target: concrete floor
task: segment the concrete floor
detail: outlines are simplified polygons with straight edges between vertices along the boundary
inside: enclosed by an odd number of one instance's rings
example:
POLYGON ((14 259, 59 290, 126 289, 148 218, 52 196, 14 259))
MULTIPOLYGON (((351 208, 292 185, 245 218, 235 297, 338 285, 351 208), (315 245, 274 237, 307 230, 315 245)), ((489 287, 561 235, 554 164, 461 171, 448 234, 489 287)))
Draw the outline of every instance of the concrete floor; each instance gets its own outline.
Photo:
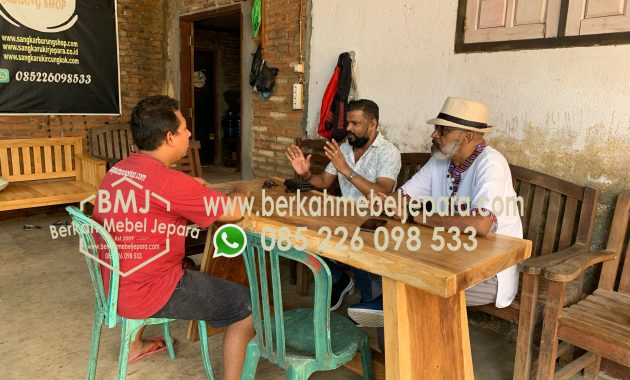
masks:
MULTIPOLYGON (((94 296, 83 256, 78 251, 78 236, 52 239, 48 226, 58 220, 70 220, 60 208, 51 213, 14 218, 0 222, 0 337, 0 377, 4 379, 64 379, 84 377, 88 363, 94 296), (22 231, 23 224, 40 225, 42 230, 22 231)), ((172 334, 176 339, 177 359, 171 362, 165 352, 151 356, 129 366, 129 379, 159 378, 178 379, 204 378, 204 373, 198 343, 189 342, 186 338, 187 321, 176 321, 171 324, 172 334)), ((476 377, 480 379, 511 379, 514 345, 509 339, 487 330, 471 326, 471 336, 476 377)), ((115 378, 120 335, 120 329, 103 329, 97 371, 97 378, 115 378)), ((222 336, 210 337, 210 350, 217 378, 222 378, 221 358, 222 336)), ((283 379, 285 372, 261 359, 256 379, 283 379)), ((347 369, 341 367, 332 374, 323 373, 315 374, 312 379, 322 379, 332 376, 336 379, 355 379, 360 378, 347 369)), ((308 303, 309 299, 296 297, 294 287, 285 286, 285 295, 295 303, 308 303)), ((159 328, 152 326, 147 329, 147 336, 161 335, 159 328)), ((356 301, 351 299, 345 305, 356 301)))
MULTIPOLYGON (((52 239, 49 226, 57 220, 70 220, 62 207, 42 209, 43 213, 0 220, 0 330, 0 379, 66 379, 83 378, 87 371, 93 315, 94 295, 84 258, 78 251, 78 236, 52 239), (22 231, 23 224, 39 225, 41 230, 22 231)), ((199 345, 186 339, 187 321, 176 321, 171 324, 171 331, 176 340, 176 359, 170 362, 166 352, 156 354, 130 365, 128 371, 128 379, 203 379, 204 374, 199 345)), ((470 331, 475 373, 477 379, 511 379, 514 353, 514 343, 507 334, 498 334, 491 330, 471 325, 470 331)), ((105 328, 102 332, 97 372, 97 378, 110 379, 116 376, 120 335, 120 328, 109 330, 105 328)), ((204 178, 211 183, 240 179, 240 173, 230 168, 204 168, 204 178)), ((215 373, 218 379, 222 379, 222 335, 210 337, 210 350, 215 373)), ((284 379, 284 371, 262 359, 257 370, 257 379, 284 379)), ((316 373, 311 379, 356 379, 361 378, 344 367, 329 373, 316 373)), ((295 297, 295 288, 287 285, 283 287, 288 303, 296 305, 312 302, 307 298, 295 297)), ((149 326, 145 336, 160 335, 159 327, 149 326)), ((357 302, 357 293, 343 305, 357 302)), ((372 338, 377 336, 373 330, 368 332, 372 338)), ((373 346, 378 344, 372 339, 373 346)))

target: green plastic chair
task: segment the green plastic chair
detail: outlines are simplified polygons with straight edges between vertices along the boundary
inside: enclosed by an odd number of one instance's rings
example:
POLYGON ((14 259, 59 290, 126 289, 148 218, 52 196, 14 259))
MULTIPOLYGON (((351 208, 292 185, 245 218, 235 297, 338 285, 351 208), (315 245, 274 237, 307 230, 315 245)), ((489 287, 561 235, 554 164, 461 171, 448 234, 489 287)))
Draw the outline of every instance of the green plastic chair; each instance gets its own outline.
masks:
MULTIPOLYGON (((244 253, 244 259, 249 282, 252 305, 252 313, 256 335, 248 344, 244 368, 241 380, 254 380, 257 365, 260 356, 285 369, 287 379, 306 379, 314 372, 335 369, 350 361, 360 350, 364 379, 373 379, 371 357, 367 334, 346 317, 330 312, 331 286, 331 277, 329 269, 323 260, 314 254, 293 249, 284 252, 276 248, 266 252, 263 248, 260 235, 247 233, 247 248, 244 253), (279 263, 279 257, 297 261, 305 265, 312 271, 315 279, 314 309, 296 309, 283 311, 279 263), (268 286, 268 266, 270 266, 273 301, 270 300, 268 286)), ((271 246, 271 240, 266 238, 267 247, 271 246)))
MULTIPOLYGON (((119 281, 118 272, 114 270, 110 271, 110 286, 109 297, 106 297, 99 262, 92 257, 85 255, 91 278, 94 287, 96 299, 88 373, 87 378, 94 380, 96 369, 101 330, 104 321, 109 328, 115 327, 117 323, 122 323, 121 336, 121 342, 119 358, 118 379, 125 380, 127 371, 128 355, 130 343, 137 332, 142 326, 161 324, 169 356, 172 361, 175 355, 169 329, 169 323, 175 319, 162 318, 132 319, 123 318, 117 314, 117 301, 119 281)), ((86 215, 74 206, 69 206, 65 209, 71 216, 73 225, 80 237, 80 242, 84 251, 98 257, 97 245, 93 232, 98 233, 109 251, 110 255, 110 264, 114 269, 119 269, 119 257, 117 247, 111 235, 99 224, 86 215)), ((206 325, 205 321, 198 321, 200 334, 201 349, 205 371, 208 378, 214 380, 208 348, 206 325)))

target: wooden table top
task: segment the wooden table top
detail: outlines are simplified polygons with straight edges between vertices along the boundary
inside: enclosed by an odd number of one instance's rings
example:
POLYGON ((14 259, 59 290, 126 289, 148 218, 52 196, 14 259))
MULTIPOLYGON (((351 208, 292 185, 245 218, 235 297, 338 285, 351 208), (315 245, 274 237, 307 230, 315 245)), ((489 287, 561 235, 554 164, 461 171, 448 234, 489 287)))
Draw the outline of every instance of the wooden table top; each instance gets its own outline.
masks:
MULTIPOLYGON (((294 233, 298 227, 304 226, 308 230, 301 232, 307 241, 307 250, 314 253, 415 287, 442 297, 450 297, 479 282, 529 257, 531 253, 531 241, 494 234, 483 237, 477 236, 477 248, 469 252, 462 247, 453 251, 445 246, 441 251, 433 251, 432 244, 439 245, 437 240, 433 241, 434 232, 432 228, 401 222, 383 215, 378 219, 387 219, 386 229, 391 232, 394 227, 399 226, 407 233, 409 228, 420 228, 420 249, 409 250, 404 240, 396 250, 396 242, 391 238, 385 250, 378 250, 374 243, 375 233, 361 231, 358 235, 363 241, 365 247, 355 251, 350 246, 350 240, 354 232, 370 216, 287 216, 279 216, 275 213, 270 217, 262 217, 262 185, 265 179, 244 180, 255 199, 253 212, 237 223, 247 231, 261 234, 265 227, 270 226, 276 230, 281 227, 288 227, 294 233), (347 228, 348 236, 341 248, 335 246, 340 242, 341 234, 333 234, 327 247, 321 247, 326 235, 318 230, 323 226, 329 226, 334 232, 337 227, 347 228)), ((296 196, 296 194, 286 193, 281 179, 273 178, 279 186, 265 190, 265 195, 272 198, 296 196)), ((230 190, 235 182, 210 185, 215 189, 224 193, 230 190)), ((438 234, 444 237, 446 243, 454 243, 451 233, 444 232, 438 234)), ((310 192, 299 195, 303 197, 323 197, 320 192, 310 192)), ((468 237, 462 231, 461 238, 462 243, 470 244, 468 237)), ((385 239, 381 233, 381 243, 385 239)))

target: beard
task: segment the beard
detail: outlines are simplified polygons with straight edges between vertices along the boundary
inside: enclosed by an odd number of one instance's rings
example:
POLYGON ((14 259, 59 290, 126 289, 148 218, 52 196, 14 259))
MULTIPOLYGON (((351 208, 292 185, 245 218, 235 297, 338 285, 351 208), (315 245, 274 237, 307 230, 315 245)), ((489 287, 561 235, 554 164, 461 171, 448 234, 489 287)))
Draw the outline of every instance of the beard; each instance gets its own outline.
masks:
POLYGON ((364 146, 369 141, 369 137, 364 136, 359 138, 354 133, 348 132, 348 143, 351 147, 356 148, 360 148, 364 146), (352 136, 354 139, 349 138, 352 136))
POLYGON ((431 155, 437 159, 449 159, 458 152, 461 144, 461 139, 455 140, 448 145, 444 146, 440 146, 439 141, 434 139, 432 144, 431 151, 431 155))

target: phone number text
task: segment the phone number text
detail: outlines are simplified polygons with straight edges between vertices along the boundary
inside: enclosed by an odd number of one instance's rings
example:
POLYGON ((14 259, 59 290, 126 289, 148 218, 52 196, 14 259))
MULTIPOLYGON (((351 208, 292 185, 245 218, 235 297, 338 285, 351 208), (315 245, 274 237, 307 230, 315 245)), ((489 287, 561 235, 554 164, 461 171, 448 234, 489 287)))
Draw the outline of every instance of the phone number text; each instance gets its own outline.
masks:
POLYGON ((15 78, 16 81, 31 82, 54 83, 83 84, 89 84, 92 82, 92 78, 90 74, 75 74, 59 73, 37 72, 16 71, 15 78))
MULTIPOLYGON (((419 251, 422 246, 422 240, 428 238, 421 234, 421 229, 417 226, 411 226, 407 228, 397 226, 390 229, 383 227, 378 227, 371 236, 370 243, 379 251, 396 251, 404 247, 410 251, 419 251)), ((451 227, 447 229, 443 227, 434 227, 430 242, 430 248, 437 252, 447 249, 451 251, 458 251, 462 248, 467 251, 474 251, 477 247, 476 231, 474 227, 466 227, 463 232, 457 227, 451 227)), ((308 238, 303 234, 307 232, 307 227, 297 227, 294 232, 288 227, 279 227, 265 226, 261 232, 261 244, 263 249, 270 250, 277 248, 282 251, 288 251, 293 248, 302 251, 307 250, 308 238)), ((365 246, 365 242, 358 226, 351 234, 346 227, 340 226, 333 229, 328 226, 322 226, 317 233, 322 239, 318 246, 318 250, 355 251, 361 251, 365 246)))

